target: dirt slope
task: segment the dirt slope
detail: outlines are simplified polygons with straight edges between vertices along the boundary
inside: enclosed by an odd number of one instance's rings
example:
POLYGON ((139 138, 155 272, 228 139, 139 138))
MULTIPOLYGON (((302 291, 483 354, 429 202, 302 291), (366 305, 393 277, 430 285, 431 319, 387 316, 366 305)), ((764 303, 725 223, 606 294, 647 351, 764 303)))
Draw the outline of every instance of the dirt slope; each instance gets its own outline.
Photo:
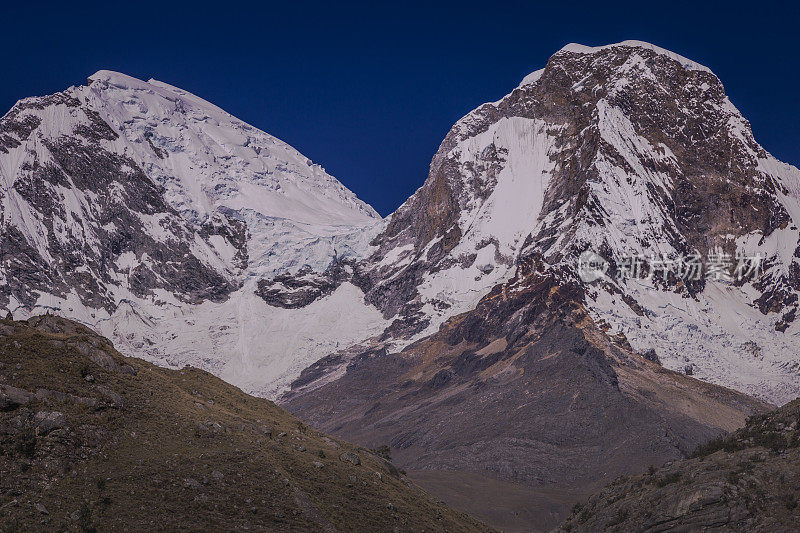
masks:
POLYGON ((249 395, 198 369, 168 370, 118 354, 107 340, 72 322, 46 315, 24 322, 0 321, 0 531, 65 530, 79 531, 214 530, 298 531, 483 531, 489 528, 430 499, 389 462, 367 450, 320 434, 272 403, 249 395))

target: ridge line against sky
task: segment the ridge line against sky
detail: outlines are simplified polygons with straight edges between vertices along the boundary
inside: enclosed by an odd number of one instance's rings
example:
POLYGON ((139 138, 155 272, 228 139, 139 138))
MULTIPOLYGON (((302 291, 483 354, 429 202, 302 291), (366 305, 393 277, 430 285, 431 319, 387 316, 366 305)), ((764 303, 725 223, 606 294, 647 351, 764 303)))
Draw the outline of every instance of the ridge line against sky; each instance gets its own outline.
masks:
POLYGON ((501 98, 565 44, 572 42, 593 46, 633 39, 653 43, 709 67, 722 81, 731 100, 751 123, 758 142, 779 159, 800 166, 800 102, 795 91, 800 82, 800 62, 794 41, 800 6, 771 3, 701 6, 676 1, 669 6, 622 2, 614 6, 578 2, 565 6, 533 2, 492 4, 466 2, 377 6, 364 3, 254 3, 225 6, 209 3, 159 3, 115 4, 86 2, 64 5, 53 3, 3 6, 8 23, 0 37, 5 54, 0 63, 7 76, 0 89, 0 113, 4 113, 20 98, 52 93, 83 82, 99 69, 110 69, 143 79, 156 78, 200 96, 243 120, 283 140, 320 165, 383 215, 388 215, 425 181, 431 157, 454 122, 481 104, 501 98))

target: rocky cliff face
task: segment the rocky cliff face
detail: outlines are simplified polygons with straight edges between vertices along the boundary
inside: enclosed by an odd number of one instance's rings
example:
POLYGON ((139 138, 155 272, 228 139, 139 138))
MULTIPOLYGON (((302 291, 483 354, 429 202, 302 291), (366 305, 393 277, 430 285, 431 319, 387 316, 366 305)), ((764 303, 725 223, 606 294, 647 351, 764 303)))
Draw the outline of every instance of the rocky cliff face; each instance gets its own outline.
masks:
POLYGON ((782 404, 799 394, 795 320, 799 269, 800 171, 776 160, 755 142, 749 124, 730 102, 719 79, 705 67, 647 43, 627 42, 595 49, 571 44, 554 55, 542 70, 530 74, 510 95, 474 110, 455 125, 434 156, 427 182, 388 219, 387 228, 376 237, 372 254, 358 264, 358 284, 392 324, 380 340, 392 340, 396 349, 435 332, 448 318, 471 309, 496 286, 513 277, 520 261, 530 257, 558 278, 581 284, 582 300, 595 321, 640 352, 655 351, 663 365, 782 404), (583 280, 578 274, 579 257, 589 252, 607 266, 601 279, 583 280), (629 266, 642 265, 636 274, 629 266))

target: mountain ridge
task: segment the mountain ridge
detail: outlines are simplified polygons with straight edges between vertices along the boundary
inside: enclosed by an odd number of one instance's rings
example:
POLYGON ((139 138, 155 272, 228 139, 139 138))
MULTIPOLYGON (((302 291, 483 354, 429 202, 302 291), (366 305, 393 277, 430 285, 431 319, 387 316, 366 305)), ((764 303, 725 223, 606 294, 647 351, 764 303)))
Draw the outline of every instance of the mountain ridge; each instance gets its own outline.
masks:
POLYGON ((797 431, 800 420, 800 406, 796 400, 770 413, 748 419, 746 426, 729 435, 710 442, 696 450, 689 459, 665 465, 661 468, 650 467, 647 473, 632 478, 620 477, 602 491, 575 505, 569 518, 557 531, 611 531, 689 529, 713 528, 722 531, 793 531, 798 522, 797 470, 800 436, 797 431))
POLYGON ((475 308, 482 297, 511 277, 522 254, 545 254, 546 263, 574 276, 578 256, 588 245, 617 272, 621 253, 664 254, 755 251, 764 256, 765 277, 741 284, 648 280, 644 284, 610 278, 586 287, 589 312, 641 352, 655 348, 665 366, 782 403, 793 397, 800 364, 792 359, 798 287, 797 239, 792 240, 800 213, 799 171, 770 157, 753 139, 749 124, 729 101, 719 80, 705 67, 649 43, 626 41, 597 48, 567 44, 502 100, 482 105, 458 121, 432 158, 429 180, 385 221, 328 174, 282 142, 238 120, 209 102, 163 82, 144 82, 113 71, 97 71, 87 85, 48 97, 21 100, 4 118, 1 171, 7 192, 3 209, 4 253, 15 269, 5 305, 21 317, 55 307, 166 364, 196 363, 256 392, 276 396, 306 367, 328 355, 376 338, 394 352, 434 332, 451 317, 475 308), (339 290, 337 302, 360 319, 344 335, 307 328, 307 341, 275 346, 262 355, 252 348, 264 340, 251 332, 244 313, 277 325, 290 320, 288 311, 314 304, 329 322, 338 311, 325 302, 339 290), (672 329, 687 329, 685 335, 702 346, 701 355, 687 356, 687 345, 673 346, 672 329), (228 316, 242 333, 208 332, 210 315, 228 316), (756 338, 719 318, 717 309, 732 306, 756 338), (116 193, 103 212, 92 214, 93 196, 112 185, 116 193), (175 340, 169 329, 202 335, 203 342, 175 340), (720 204, 716 211, 700 208, 709 197, 720 204), (286 350, 302 354, 295 362, 281 357, 286 350), (173 254, 160 241, 173 242, 183 250, 173 254), (104 282, 96 286, 86 281, 86 271, 104 282), (94 184, 82 179, 82 174, 103 177, 94 184), (735 356, 717 348, 719 337, 735 356), (50 204, 63 197, 68 209, 50 204), (728 221, 719 209, 733 209, 728 221))
MULTIPOLYGON (((279 140, 176 88, 100 71, 88 86, 22 102, 0 120, 0 172, 3 182, 0 272, 6 283, 5 302, 17 319, 49 310, 72 315, 115 340, 120 349, 168 366, 196 365, 256 394, 276 398, 300 418, 365 445, 387 444, 408 470, 421 473, 442 499, 454 498, 465 475, 485 486, 517 486, 553 497, 535 528, 551 528, 566 515, 564 494, 589 492, 614 476, 688 455, 694 447, 743 423, 746 417, 800 395, 797 310, 800 287, 800 171, 765 152, 713 73, 683 57, 645 43, 627 41, 603 47, 566 46, 500 100, 482 105, 458 120, 439 146, 424 184, 392 215, 382 220, 336 180, 279 140), (738 279, 735 259, 758 255, 757 275, 738 279), (660 263, 629 271, 626 257, 660 263), (700 263, 697 277, 682 270, 688 256, 700 263), (594 270, 587 279, 581 265, 587 253, 594 270)), ((502 518, 486 507, 509 502, 487 498, 471 502, 486 519, 523 529, 538 512, 523 501, 502 518)))

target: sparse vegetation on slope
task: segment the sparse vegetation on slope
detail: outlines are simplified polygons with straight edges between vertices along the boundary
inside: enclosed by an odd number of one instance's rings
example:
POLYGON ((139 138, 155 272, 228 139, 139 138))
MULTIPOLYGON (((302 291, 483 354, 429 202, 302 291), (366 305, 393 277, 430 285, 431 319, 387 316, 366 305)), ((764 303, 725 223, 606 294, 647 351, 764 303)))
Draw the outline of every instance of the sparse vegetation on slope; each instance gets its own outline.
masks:
POLYGON ((0 532, 41 530, 104 531, 117 530, 398 531, 481 531, 489 528, 430 499, 421 490, 409 483, 389 461, 368 451, 318 433, 266 399, 254 398, 198 369, 168 370, 118 353, 107 340, 73 322, 47 315, 24 322, 0 321, 0 532))
POLYGON ((699 447, 690 459, 667 464, 661 469, 652 468, 644 475, 619 479, 583 504, 576 504, 568 520, 561 526, 560 531, 698 531, 702 530, 771 532, 778 531, 797 531, 800 527, 800 408, 799 399, 771 413, 751 417, 744 428, 699 447))

